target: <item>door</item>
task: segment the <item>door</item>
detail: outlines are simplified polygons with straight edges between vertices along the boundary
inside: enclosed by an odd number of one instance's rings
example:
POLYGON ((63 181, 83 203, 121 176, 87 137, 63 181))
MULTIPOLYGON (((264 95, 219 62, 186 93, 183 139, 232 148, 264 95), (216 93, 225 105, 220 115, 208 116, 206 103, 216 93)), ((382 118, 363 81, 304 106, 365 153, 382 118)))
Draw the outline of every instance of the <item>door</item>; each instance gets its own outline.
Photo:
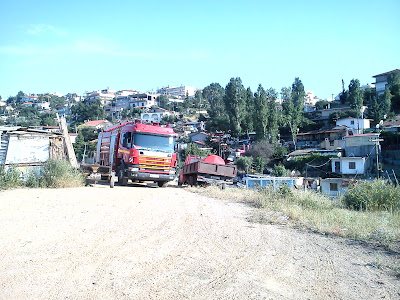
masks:
POLYGON ((335 164, 335 173, 340 173, 341 172, 340 169, 340 161, 336 161, 335 164))

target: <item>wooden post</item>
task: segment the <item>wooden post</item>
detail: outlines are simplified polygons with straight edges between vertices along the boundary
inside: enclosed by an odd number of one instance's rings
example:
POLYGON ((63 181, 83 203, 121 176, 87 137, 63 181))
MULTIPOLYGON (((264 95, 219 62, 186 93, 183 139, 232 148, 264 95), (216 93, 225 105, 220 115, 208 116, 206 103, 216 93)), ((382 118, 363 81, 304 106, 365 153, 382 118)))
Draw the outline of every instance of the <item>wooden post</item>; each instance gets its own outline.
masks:
POLYGON ((71 164, 74 168, 78 168, 79 167, 77 161, 75 153, 69 136, 65 117, 61 115, 61 119, 57 113, 57 119, 59 123, 61 131, 63 135, 64 139, 64 144, 66 148, 68 158, 71 164))

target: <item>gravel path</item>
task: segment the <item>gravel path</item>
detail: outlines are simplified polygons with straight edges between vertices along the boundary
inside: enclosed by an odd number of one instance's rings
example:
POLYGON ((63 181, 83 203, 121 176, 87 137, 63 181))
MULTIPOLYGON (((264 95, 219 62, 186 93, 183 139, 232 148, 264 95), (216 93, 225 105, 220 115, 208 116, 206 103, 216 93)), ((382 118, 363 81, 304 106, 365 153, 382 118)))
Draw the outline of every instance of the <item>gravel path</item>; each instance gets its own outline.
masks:
POLYGON ((396 259, 395 255, 337 238, 332 238, 272 225, 265 225, 247 222, 253 209, 242 204, 207 198, 176 187, 160 188, 149 185, 110 188, 104 185, 69 189, 25 189, 0 192, 0 299, 383 299, 400 299, 400 282, 386 271, 372 266, 377 260, 396 259))

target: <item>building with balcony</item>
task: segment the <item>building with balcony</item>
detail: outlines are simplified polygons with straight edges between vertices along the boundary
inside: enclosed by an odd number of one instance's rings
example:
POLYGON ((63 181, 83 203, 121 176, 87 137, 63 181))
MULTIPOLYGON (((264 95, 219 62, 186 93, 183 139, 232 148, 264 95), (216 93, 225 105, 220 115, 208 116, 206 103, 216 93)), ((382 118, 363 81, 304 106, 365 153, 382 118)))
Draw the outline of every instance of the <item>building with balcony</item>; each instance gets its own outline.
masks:
POLYGON ((153 106, 158 105, 158 96, 161 94, 143 93, 135 93, 137 94, 133 94, 124 96, 118 96, 116 102, 115 106, 120 106, 127 109, 132 108, 150 108, 153 106))
POLYGON ((105 89, 103 90, 99 90, 90 92, 86 92, 86 94, 85 101, 90 104, 95 101, 97 100, 101 100, 100 101, 103 106, 108 105, 110 105, 113 101, 115 97, 117 91, 109 89, 105 89))
POLYGON ((375 86, 377 94, 383 94, 385 90, 388 86, 388 77, 392 74, 396 72, 400 72, 400 70, 398 69, 396 69, 394 70, 380 74, 371 77, 375 78, 375 86))
POLYGON ((193 97, 195 93, 195 91, 194 87, 188 86, 184 86, 176 87, 166 86, 168 87, 164 87, 157 90, 157 93, 165 95, 179 97, 177 98, 193 97))

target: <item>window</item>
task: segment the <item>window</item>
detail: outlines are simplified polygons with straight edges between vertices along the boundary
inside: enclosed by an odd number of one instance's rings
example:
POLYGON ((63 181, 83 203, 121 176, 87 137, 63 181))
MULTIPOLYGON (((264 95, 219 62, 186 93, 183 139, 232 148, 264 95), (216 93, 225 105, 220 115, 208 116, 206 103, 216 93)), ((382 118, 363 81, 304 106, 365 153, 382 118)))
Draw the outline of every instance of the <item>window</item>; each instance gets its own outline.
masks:
POLYGON ((356 163, 354 162, 349 162, 349 169, 356 169, 356 163))
POLYGON ((330 146, 334 146, 334 140, 331 140, 330 142, 330 146))
POLYGON ((355 122, 354 121, 353 119, 351 122, 351 123, 353 126, 355 122))
POLYGON ((338 184, 336 183, 330 183, 330 191, 338 191, 338 184))
POLYGON ((125 134, 124 132, 123 139, 123 147, 128 148, 130 148, 132 139, 132 133, 130 132, 126 132, 125 134))

